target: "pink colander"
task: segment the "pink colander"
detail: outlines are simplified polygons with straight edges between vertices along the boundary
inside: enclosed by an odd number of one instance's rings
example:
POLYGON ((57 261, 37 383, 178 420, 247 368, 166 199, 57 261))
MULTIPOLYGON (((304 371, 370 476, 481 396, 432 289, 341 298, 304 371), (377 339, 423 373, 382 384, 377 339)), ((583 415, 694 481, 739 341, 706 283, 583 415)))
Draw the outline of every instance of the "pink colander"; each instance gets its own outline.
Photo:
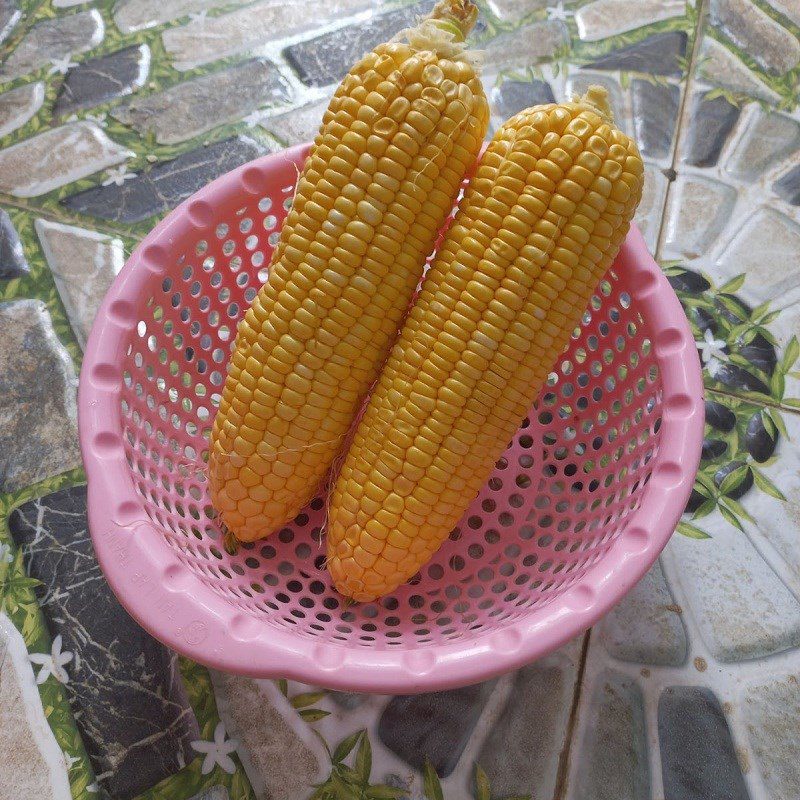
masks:
POLYGON ((486 484, 433 560, 407 585, 376 603, 349 604, 333 590, 324 565, 324 495, 266 540, 241 545, 234 556, 227 552, 207 494, 204 455, 238 322, 262 283, 308 147, 298 147, 261 159, 221 177, 177 208, 142 242, 108 292, 88 342, 79 386, 80 438, 88 478, 89 524, 98 559, 118 599, 142 626, 173 649, 214 668, 261 677, 288 677, 312 684, 355 691, 418 692, 472 683, 543 656, 595 622, 639 580, 665 545, 688 498, 698 463, 703 428, 702 385, 696 348, 678 300, 633 227, 611 271, 599 285, 566 352, 486 484))

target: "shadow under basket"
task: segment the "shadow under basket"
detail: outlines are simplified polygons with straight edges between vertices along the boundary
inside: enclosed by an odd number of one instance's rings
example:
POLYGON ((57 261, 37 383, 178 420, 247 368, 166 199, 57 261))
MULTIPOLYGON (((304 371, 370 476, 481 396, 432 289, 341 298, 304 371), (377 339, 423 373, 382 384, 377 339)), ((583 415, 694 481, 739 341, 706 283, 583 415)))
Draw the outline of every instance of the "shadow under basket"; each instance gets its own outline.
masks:
POLYGON ((312 684, 348 690, 412 693, 476 682, 543 656, 595 622, 641 578, 667 542, 686 503, 698 464, 703 427, 702 386, 696 347, 677 298, 633 227, 611 271, 598 286, 566 352, 485 485, 438 553, 410 583, 376 603, 350 604, 333 590, 324 563, 325 498, 320 494, 300 515, 266 540, 240 545, 235 556, 228 553, 209 501, 205 473, 208 440, 238 322, 263 281, 307 146, 263 158, 221 177, 177 208, 142 242, 108 292, 93 329, 83 363, 79 396, 81 446, 88 477, 90 530, 100 564, 119 600, 142 626, 173 649, 214 668, 261 677, 288 677, 312 684))

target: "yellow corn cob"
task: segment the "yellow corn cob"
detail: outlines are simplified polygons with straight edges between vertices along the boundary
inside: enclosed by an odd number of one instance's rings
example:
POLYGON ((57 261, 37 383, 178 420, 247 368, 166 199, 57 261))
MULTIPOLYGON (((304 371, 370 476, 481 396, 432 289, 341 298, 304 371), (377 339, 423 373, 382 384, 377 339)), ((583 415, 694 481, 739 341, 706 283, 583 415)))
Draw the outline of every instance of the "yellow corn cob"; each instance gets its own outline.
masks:
POLYGON ((618 252, 641 194, 643 166, 635 143, 614 127, 604 90, 593 86, 585 97, 569 103, 540 106, 518 113, 499 130, 486 151, 369 402, 331 494, 328 524, 328 565, 338 591, 357 600, 367 601, 388 593, 412 576, 438 549, 485 481, 535 398, 587 306, 592 292, 618 252))
POLYGON ((438 232, 450 211, 466 170, 475 162, 488 124, 488 108, 482 86, 462 41, 476 20, 477 8, 468 0, 440 0, 431 16, 403 34, 406 40, 381 45, 355 65, 335 93, 301 175, 294 201, 271 262, 268 279, 238 328, 235 350, 212 431, 209 462, 209 486, 213 503, 226 527, 243 541, 265 537, 297 514, 311 498, 343 443, 343 439, 390 348, 438 232))

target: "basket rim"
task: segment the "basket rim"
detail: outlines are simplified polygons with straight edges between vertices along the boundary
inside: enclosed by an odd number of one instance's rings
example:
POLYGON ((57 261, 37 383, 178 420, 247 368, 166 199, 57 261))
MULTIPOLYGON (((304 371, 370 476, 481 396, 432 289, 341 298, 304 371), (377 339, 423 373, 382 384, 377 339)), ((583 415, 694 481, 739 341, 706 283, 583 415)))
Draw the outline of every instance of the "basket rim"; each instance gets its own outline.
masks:
POLYGON ((633 224, 614 265, 627 273, 631 294, 646 319, 663 386, 661 443, 641 505, 631 516, 625 531, 579 581, 529 616, 473 638, 410 649, 400 647, 377 651, 299 636, 288 629, 259 625, 250 615, 234 607, 185 567, 145 514, 125 460, 119 407, 122 384, 120 364, 130 327, 137 322, 136 304, 147 282, 166 271, 175 242, 213 227, 212 208, 230 197, 263 194, 276 167, 301 167, 311 145, 304 144, 262 157, 226 173, 184 201, 161 221, 134 251, 108 291, 99 310, 85 350, 78 391, 79 437, 87 477, 89 530, 101 569, 120 603, 142 627, 168 647, 209 667, 257 678, 287 678, 340 690, 404 694, 452 688, 490 678, 541 658, 593 625, 639 581, 665 547, 687 502, 699 464, 704 422, 703 386, 697 349, 678 298, 649 252, 640 231, 633 224))

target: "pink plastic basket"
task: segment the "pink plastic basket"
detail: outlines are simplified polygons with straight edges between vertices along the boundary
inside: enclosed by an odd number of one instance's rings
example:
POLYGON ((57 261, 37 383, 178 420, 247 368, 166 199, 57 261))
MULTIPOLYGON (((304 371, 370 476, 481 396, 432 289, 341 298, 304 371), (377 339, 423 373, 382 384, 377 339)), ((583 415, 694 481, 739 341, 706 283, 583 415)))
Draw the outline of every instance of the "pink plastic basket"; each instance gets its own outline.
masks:
POLYGON ((702 386, 696 347, 679 303, 634 227, 606 280, 600 283, 577 333, 543 393, 482 490, 438 554, 411 583, 377 603, 347 605, 332 589, 324 565, 322 496, 269 539, 241 546, 236 556, 227 555, 208 500, 203 458, 237 323, 261 284, 307 148, 298 147, 244 166, 220 178, 176 209, 144 240, 115 281, 100 310, 86 349, 79 394, 81 444, 88 478, 90 527, 98 559, 118 599, 144 628, 176 650, 214 668, 261 677, 288 677, 312 684, 357 691, 418 692, 472 683, 538 658, 590 626, 638 581, 663 549, 685 505, 697 467, 703 427, 702 386))

